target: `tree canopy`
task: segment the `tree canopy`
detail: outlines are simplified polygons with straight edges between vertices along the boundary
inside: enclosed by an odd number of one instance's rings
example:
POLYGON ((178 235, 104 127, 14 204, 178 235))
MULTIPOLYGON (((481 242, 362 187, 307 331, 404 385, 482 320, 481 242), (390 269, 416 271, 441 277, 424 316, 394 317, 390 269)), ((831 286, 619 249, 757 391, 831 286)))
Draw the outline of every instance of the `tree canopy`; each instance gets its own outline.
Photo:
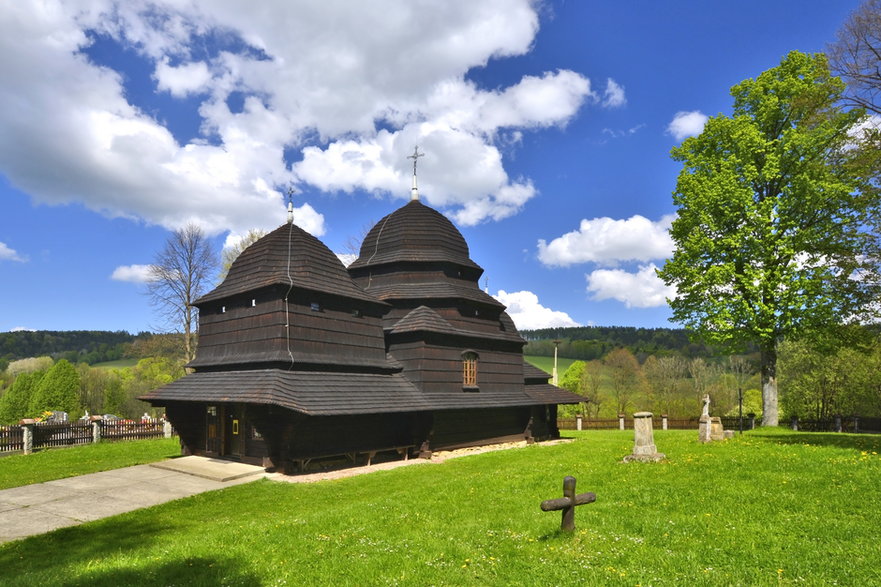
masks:
POLYGON ((40 379, 30 399, 29 410, 31 416, 35 416, 44 411, 62 411, 76 417, 81 410, 79 399, 80 376, 75 367, 66 360, 60 360, 51 367, 40 379))
POLYGON ((763 425, 777 425, 777 345, 784 337, 796 337, 829 330, 868 317, 879 294, 875 244, 865 228, 878 207, 870 185, 873 171, 866 166, 855 130, 866 118, 863 109, 845 110, 839 106, 845 84, 830 74, 825 55, 792 52, 776 67, 731 88, 734 103, 732 116, 719 115, 709 119, 701 135, 687 139, 671 153, 683 165, 674 194, 678 215, 670 230, 677 249, 659 274, 666 284, 676 286, 677 296, 670 301, 674 320, 698 333, 709 342, 737 347, 752 341, 760 348, 763 395, 763 425))

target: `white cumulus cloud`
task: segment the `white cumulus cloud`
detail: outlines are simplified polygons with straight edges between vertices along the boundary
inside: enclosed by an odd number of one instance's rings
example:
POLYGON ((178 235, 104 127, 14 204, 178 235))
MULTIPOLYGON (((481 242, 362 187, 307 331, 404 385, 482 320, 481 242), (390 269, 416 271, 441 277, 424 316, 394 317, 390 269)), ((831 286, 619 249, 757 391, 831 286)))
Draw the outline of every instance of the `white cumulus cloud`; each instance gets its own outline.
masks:
POLYGON ((134 264, 132 265, 120 266, 115 269, 111 275, 112 280, 134 283, 146 283, 151 281, 151 265, 134 264))
POLYGON ((647 261, 667 258, 672 255, 674 244, 668 232, 675 215, 667 215, 656 221, 652 221, 640 215, 635 215, 627 219, 614 219, 606 217, 582 220, 578 230, 572 231, 554 239, 549 243, 542 239, 538 241, 538 255, 541 262, 549 266, 569 266, 575 264, 591 262, 605 265, 614 266, 623 261, 647 261))
MULTIPOLYGON (((363 190, 405 198, 410 194, 407 155, 415 143, 425 150, 422 197, 466 225, 516 214, 536 192, 528 178, 509 178, 499 147, 522 141, 524 130, 565 126, 585 104, 623 105, 623 88, 610 79, 600 99, 582 74, 564 69, 525 76, 508 87, 484 89, 467 80, 467 72, 492 60, 531 52, 539 25, 537 4, 530 0, 456 0, 418 4, 404 0, 314 3, 303 0, 262 0, 258 9, 247 3, 212 0, 96 0, 77 2, 46 0, 42 2, 11 2, 0 13, 0 129, 0 173, 38 202, 54 204, 78 202, 106 216, 136 218, 174 230, 195 221, 211 234, 273 228, 285 221, 284 202, 286 189, 363 190), (147 82, 199 117, 198 136, 183 136, 167 112, 142 109, 128 91, 129 77, 144 67, 123 71, 92 60, 88 49, 97 41, 152 70, 147 82)), ((304 203, 301 227, 317 235, 324 233, 324 220, 313 201, 304 203)))
POLYGON ((169 61, 167 57, 157 63, 154 76, 159 90, 170 92, 174 96, 179 97, 205 90, 212 76, 205 62, 192 62, 177 67, 169 65, 169 61))
POLYGON ((603 106, 613 108, 622 106, 626 104, 626 100, 624 87, 620 85, 610 78, 608 78, 606 87, 603 98, 603 106))
POLYGON ((508 292, 500 289, 494 297, 507 307, 507 312, 519 330, 529 330, 558 327, 570 327, 581 326, 565 312, 552 310, 540 304, 537 295, 530 291, 508 292))
POLYGON ((680 111, 675 114, 673 119, 669 124, 666 131, 677 140, 680 141, 688 137, 699 135, 702 131, 709 117, 698 111, 680 111))
POLYGON ((592 299, 599 301, 610 299, 622 302, 629 308, 648 308, 666 305, 668 298, 672 299, 676 294, 676 288, 666 285, 656 274, 657 266, 653 263, 639 267, 637 272, 633 273, 620 269, 598 269, 586 275, 587 283, 587 292, 592 294, 592 299))
POLYGON ((0 241, 0 261, 6 260, 13 261, 22 262, 26 262, 27 258, 21 255, 16 251, 4 243, 0 241))

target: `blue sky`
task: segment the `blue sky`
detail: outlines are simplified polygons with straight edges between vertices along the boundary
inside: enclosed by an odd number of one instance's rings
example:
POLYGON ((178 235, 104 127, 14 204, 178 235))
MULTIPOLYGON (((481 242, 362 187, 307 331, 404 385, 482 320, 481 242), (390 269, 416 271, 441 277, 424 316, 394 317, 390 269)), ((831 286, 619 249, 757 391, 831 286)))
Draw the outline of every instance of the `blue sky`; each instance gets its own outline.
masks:
POLYGON ((164 327, 144 295, 143 274, 171 232, 189 222, 200 222, 219 251, 251 228, 271 229, 285 222, 285 192, 294 190, 295 221, 340 254, 373 223, 408 200, 412 166, 406 156, 420 146, 419 176, 421 200, 451 217, 470 244, 472 258, 485 269, 486 287, 508 307, 519 328, 574 325, 670 326, 665 288, 653 275, 672 250, 666 230, 674 212, 671 196, 679 169, 668 152, 685 137, 699 132, 706 116, 730 113, 729 87, 776 65, 788 51, 822 52, 858 1, 782 0, 719 2, 462 0, 345 2, 194 0, 190 1, 18 0, 0 8, 0 330, 154 330, 164 327))

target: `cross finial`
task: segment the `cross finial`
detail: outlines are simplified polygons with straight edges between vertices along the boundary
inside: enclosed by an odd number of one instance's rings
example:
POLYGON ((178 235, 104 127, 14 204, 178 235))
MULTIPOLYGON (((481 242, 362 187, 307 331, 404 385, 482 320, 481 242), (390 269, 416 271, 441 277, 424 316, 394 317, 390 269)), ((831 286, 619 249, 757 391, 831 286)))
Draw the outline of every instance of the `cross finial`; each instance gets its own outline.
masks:
POLYGON ((288 224, 293 223, 293 208, 292 197, 294 192, 293 187, 289 187, 287 192, 288 200, 287 210, 288 212, 288 224))
POLYGON ((418 150, 418 144, 414 149, 414 153, 406 157, 413 159, 413 175, 411 191, 411 200, 417 200, 419 199, 417 183, 417 166, 418 158, 424 156, 424 153, 420 153, 418 150))

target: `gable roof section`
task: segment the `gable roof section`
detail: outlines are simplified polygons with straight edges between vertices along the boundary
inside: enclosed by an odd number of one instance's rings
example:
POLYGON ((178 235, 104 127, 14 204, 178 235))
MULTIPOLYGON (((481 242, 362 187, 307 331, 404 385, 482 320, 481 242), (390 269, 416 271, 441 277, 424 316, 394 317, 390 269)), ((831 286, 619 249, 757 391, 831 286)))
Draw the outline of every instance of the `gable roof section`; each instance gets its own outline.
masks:
POLYGON ((429 332, 459 336, 473 338, 524 342, 518 333, 501 331, 500 332, 474 331, 454 326, 432 309, 423 305, 416 308, 395 323, 387 332, 392 335, 415 332, 429 332))
POLYGON ((451 324, 432 309, 423 305, 416 308, 399 320, 389 332, 393 334, 408 332, 419 332, 428 331, 455 334, 459 334, 458 330, 454 328, 451 324))
POLYGON ((375 303, 381 303, 354 283, 340 260, 321 241, 292 223, 288 223, 279 227, 250 246, 234 261, 226 278, 218 287, 196 301, 196 305, 237 295, 274 285, 292 286, 375 303))

